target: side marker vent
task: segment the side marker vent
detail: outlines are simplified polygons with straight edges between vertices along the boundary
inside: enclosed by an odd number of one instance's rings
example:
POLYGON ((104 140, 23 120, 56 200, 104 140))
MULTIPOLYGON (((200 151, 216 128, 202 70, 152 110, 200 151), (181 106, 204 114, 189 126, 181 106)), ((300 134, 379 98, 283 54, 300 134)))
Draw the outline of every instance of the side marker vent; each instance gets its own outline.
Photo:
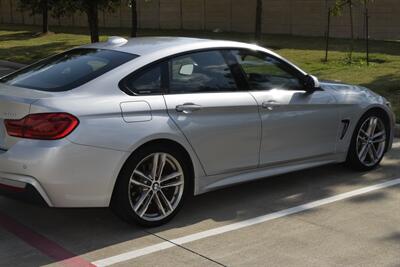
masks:
POLYGON ((340 138, 341 141, 345 136, 349 127, 350 121, 351 120, 346 119, 344 120, 342 120, 342 132, 340 138))

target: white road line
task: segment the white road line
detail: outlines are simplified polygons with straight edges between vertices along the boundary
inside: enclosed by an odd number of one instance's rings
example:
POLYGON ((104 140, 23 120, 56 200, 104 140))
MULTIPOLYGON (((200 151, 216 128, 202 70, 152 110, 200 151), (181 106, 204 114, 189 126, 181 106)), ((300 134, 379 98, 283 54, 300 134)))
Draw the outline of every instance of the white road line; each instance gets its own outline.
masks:
POLYGON ((264 215, 231 224, 208 230, 171 240, 171 242, 163 242, 140 249, 124 253, 108 258, 93 262, 93 264, 99 267, 108 266, 118 263, 134 259, 142 256, 147 255, 176 246, 173 243, 180 245, 206 238, 229 232, 276 219, 325 205, 374 191, 400 184, 400 178, 398 178, 393 180, 359 189, 308 203, 291 208, 269 214, 264 215))

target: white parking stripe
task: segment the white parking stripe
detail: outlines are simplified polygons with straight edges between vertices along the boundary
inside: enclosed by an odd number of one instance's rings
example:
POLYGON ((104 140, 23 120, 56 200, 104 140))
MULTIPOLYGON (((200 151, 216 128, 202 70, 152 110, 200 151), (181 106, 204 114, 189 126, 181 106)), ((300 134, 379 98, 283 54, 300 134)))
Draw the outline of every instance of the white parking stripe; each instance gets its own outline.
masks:
POLYGON ((93 262, 94 265, 99 266, 106 266, 134 259, 142 256, 147 255, 176 246, 173 244, 181 245, 198 240, 217 235, 236 230, 258 224, 276 219, 308 210, 321 206, 353 197, 400 184, 400 178, 359 189, 308 203, 291 208, 269 214, 264 215, 231 224, 208 230, 171 240, 171 242, 167 242, 167 241, 140 249, 124 253, 108 258, 93 262))

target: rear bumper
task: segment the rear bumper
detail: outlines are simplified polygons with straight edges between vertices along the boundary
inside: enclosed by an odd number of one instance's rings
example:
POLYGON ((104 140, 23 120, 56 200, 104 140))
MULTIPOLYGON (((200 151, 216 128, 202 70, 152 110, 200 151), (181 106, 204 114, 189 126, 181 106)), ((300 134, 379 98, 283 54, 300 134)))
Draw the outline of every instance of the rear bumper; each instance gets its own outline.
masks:
POLYGON ((17 182, 17 181, 1 178, 0 179, 0 195, 20 200, 31 203, 38 204, 42 206, 46 206, 51 207, 52 205, 50 201, 45 193, 41 187, 37 188, 38 184, 36 183, 31 184, 29 183, 17 182))
POLYGON ((20 196, 28 200, 30 196, 39 194, 46 204, 51 207, 105 207, 109 205, 115 181, 126 156, 126 152, 112 150, 88 146, 77 145, 67 140, 51 141, 21 140, 7 151, 0 151, 0 183, 10 190, 10 186, 21 192, 11 192, 4 190, 7 195, 16 197, 20 196))

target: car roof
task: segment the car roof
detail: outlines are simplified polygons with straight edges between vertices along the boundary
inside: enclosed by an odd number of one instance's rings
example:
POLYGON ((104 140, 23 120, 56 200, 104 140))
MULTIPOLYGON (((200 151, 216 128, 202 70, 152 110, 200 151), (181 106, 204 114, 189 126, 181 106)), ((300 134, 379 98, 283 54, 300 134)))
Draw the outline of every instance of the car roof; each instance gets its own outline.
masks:
POLYGON ((289 61, 283 58, 279 55, 268 49, 262 47, 255 44, 251 44, 234 41, 218 40, 183 37, 141 37, 126 39, 116 36, 112 36, 105 42, 90 44, 79 47, 82 48, 88 48, 105 49, 129 53, 137 55, 144 60, 153 61, 177 54, 196 50, 209 49, 221 49, 225 48, 248 49, 262 51, 281 59, 291 65, 299 71, 305 74, 305 72, 289 61))
POLYGON ((111 37, 108 41, 83 46, 83 48, 93 48, 106 49, 118 51, 135 54, 140 56, 147 55, 164 50, 171 50, 171 49, 184 51, 199 48, 217 48, 222 47, 245 48, 256 47, 254 45, 231 41, 216 40, 184 37, 143 37, 127 39, 120 37, 111 37))

